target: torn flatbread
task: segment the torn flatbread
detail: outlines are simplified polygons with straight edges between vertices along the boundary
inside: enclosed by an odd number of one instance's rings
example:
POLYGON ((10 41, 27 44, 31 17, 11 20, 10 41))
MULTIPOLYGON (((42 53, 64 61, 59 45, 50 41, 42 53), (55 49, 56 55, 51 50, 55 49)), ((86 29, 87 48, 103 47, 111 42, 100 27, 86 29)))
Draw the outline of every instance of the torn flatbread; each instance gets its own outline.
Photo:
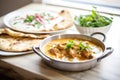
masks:
POLYGON ((58 14, 63 17, 63 20, 59 23, 54 26, 55 30, 59 30, 66 29, 72 26, 73 24, 72 16, 71 16, 70 12, 66 10, 63 10, 58 14), (62 28, 62 26, 63 26, 63 27, 62 28))
POLYGON ((24 51, 28 51, 32 50, 32 46, 34 45, 38 45, 42 39, 28 38, 24 38, 14 37, 8 36, 10 35, 2 34, 4 35, 0 35, 0 49, 6 51, 13 51, 17 52, 24 51))
POLYGON ((14 31, 8 28, 0 28, 0 50, 7 51, 19 52, 24 51, 28 51, 32 50, 32 46, 37 45, 41 42, 40 41, 46 37, 50 36, 46 34, 28 34, 20 32, 14 31))
POLYGON ((16 37, 22 37, 35 38, 42 38, 40 39, 48 37, 50 35, 46 34, 29 34, 20 32, 14 31, 8 28, 4 28, 4 31, 2 28, 1 32, 2 31, 1 33, 5 33, 9 35, 9 36, 16 37))

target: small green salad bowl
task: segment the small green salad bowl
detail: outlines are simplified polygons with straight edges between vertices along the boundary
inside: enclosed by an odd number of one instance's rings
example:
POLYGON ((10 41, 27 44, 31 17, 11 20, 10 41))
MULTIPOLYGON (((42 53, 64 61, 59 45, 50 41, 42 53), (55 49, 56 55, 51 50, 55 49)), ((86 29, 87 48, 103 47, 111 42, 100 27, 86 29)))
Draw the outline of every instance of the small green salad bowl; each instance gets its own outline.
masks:
POLYGON ((102 15, 96 12, 96 10, 92 10, 92 13, 91 14, 83 15, 75 16, 74 19, 74 23, 77 30, 79 32, 82 34, 89 35, 95 32, 100 32, 106 34, 109 30, 112 24, 113 20, 113 18, 108 15, 102 15))

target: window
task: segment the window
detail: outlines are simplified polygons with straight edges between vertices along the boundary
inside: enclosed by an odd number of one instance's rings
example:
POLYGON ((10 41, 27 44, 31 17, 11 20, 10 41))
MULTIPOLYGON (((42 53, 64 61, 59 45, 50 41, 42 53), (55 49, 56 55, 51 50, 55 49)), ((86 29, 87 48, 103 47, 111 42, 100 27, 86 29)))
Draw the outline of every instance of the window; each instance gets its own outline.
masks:
POLYGON ((88 4, 93 5, 101 6, 115 8, 120 8, 120 0, 62 0, 64 1, 68 1, 78 3, 88 4))
POLYGON ((67 7, 80 9, 87 10, 91 10, 93 6, 95 6, 99 9, 96 9, 100 12, 104 13, 108 13, 118 15, 120 15, 120 0, 43 0, 43 2, 42 0, 43 4, 50 4, 54 5, 63 6, 67 7))
MULTIPOLYGON (((54 0, 56 1, 52 0, 42 0, 45 4, 45 2, 48 3, 52 3, 50 4, 55 3, 56 3, 60 5, 60 4, 63 5, 60 3, 64 2, 65 3, 69 2, 74 3, 84 4, 89 5, 94 5, 107 7, 116 8, 120 9, 120 0, 54 0)), ((71 6, 72 6, 72 5, 71 4, 71 6)))

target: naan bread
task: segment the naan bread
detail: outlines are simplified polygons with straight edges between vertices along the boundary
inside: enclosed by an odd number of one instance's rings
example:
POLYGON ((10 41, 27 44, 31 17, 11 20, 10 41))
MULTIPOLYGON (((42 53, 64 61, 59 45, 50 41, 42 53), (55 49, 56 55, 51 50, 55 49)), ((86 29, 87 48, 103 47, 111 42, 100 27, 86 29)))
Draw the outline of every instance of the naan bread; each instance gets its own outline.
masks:
POLYGON ((59 23, 54 26, 55 30, 59 30, 66 29, 72 26, 73 24, 72 16, 71 16, 70 12, 66 10, 63 10, 58 14, 63 17, 63 20, 59 23), (61 28, 60 29, 61 26, 65 26, 61 28))
POLYGON ((39 39, 45 38, 49 36, 48 34, 29 34, 20 32, 14 31, 8 28, 1 28, 0 30, 0 34, 4 34, 2 33, 7 34, 12 37, 22 37, 25 38, 23 37, 34 38, 41 38, 39 39))
POLYGON ((0 28, 0 50, 7 51, 12 51, 17 52, 24 51, 28 51, 32 50, 32 46, 34 45, 38 45, 42 39, 49 36, 50 35, 44 34, 28 34, 15 31, 12 30, 8 28, 0 28))
POLYGON ((34 45, 38 45, 42 39, 26 38, 12 37, 8 35, 4 34, 2 35, 0 35, 0 49, 6 51, 13 51, 17 52, 22 51, 28 51, 32 50, 32 46, 34 45))
POLYGON ((0 28, 0 34, 2 34, 6 31, 5 30, 4 28, 0 28))

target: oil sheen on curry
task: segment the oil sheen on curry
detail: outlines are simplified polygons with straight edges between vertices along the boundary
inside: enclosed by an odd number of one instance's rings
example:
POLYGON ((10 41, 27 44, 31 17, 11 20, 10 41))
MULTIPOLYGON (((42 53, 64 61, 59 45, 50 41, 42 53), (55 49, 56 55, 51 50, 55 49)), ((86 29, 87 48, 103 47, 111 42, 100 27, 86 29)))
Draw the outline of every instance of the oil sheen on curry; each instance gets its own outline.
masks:
POLYGON ((65 38, 61 39, 53 40, 47 43, 44 47, 44 51, 45 55, 46 55, 53 59, 67 62, 77 62, 87 60, 92 59, 96 57, 101 55, 103 52, 102 48, 97 45, 93 44, 92 42, 78 39, 70 38, 65 38))

